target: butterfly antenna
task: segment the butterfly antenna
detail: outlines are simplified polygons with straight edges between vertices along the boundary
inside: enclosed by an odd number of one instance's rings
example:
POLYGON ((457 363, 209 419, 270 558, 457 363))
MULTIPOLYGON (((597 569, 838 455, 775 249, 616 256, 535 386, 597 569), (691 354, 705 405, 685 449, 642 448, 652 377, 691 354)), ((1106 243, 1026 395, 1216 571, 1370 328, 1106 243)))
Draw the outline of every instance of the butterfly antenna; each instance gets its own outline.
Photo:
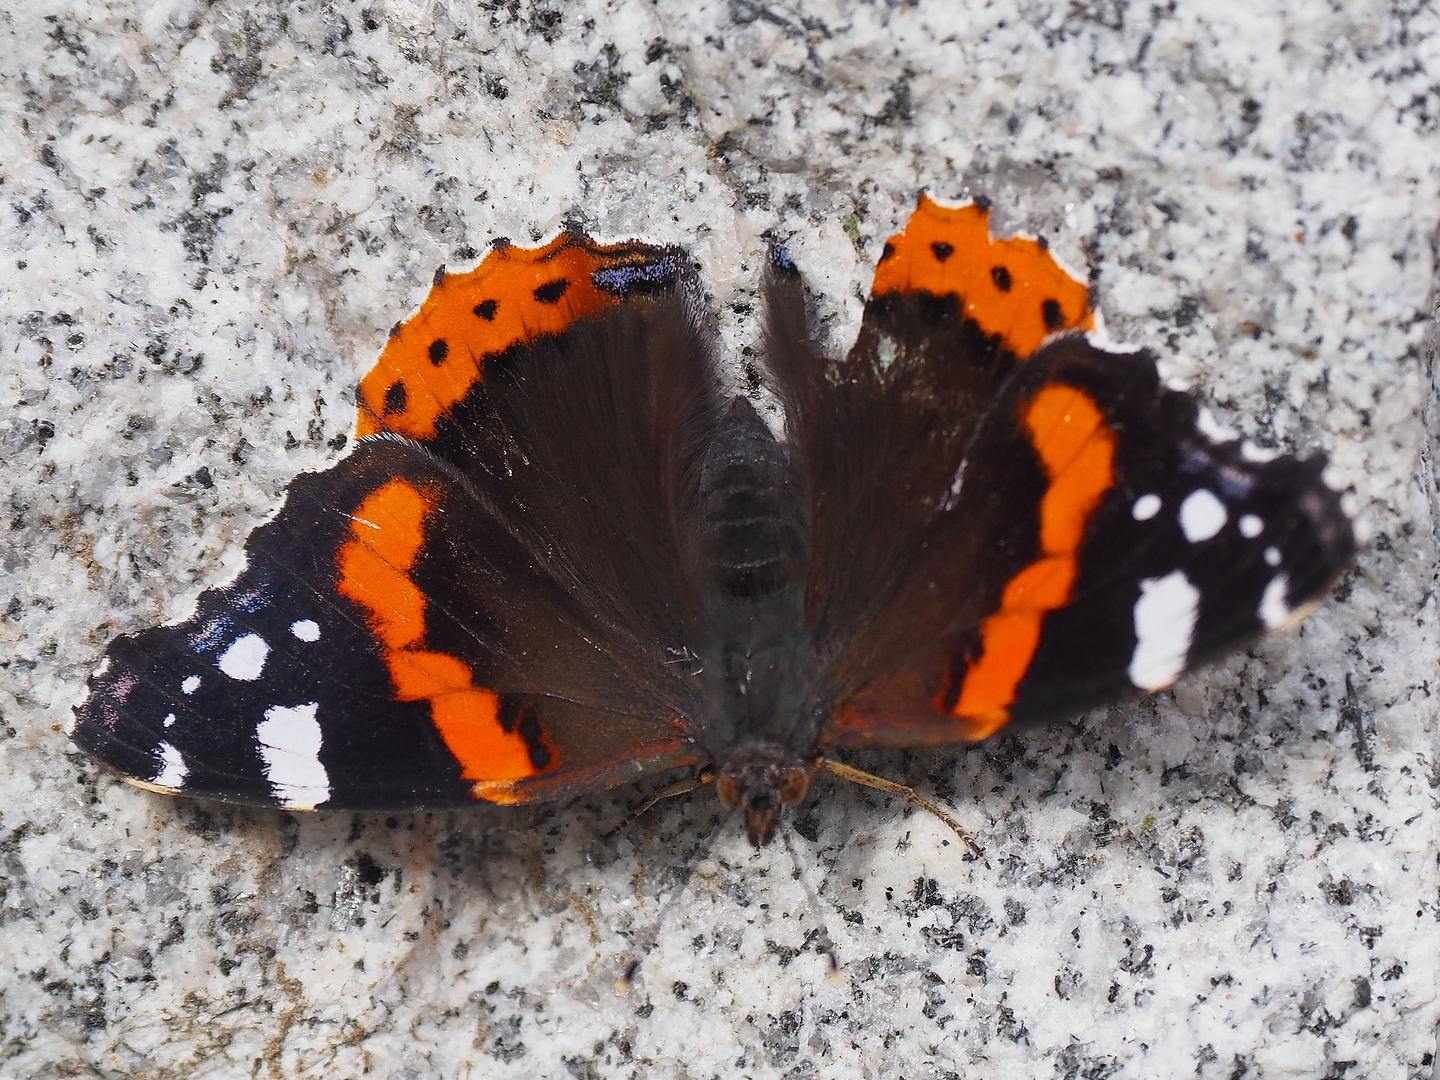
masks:
POLYGON ((904 798, 938 818, 956 834, 976 858, 983 858, 983 849, 959 824, 956 820, 937 805, 921 796, 912 788, 828 759, 824 763, 827 770, 842 779, 904 798))
POLYGON ((655 792, 636 809, 627 815, 617 826, 603 834, 603 839, 608 841, 626 829, 661 801, 686 794, 714 780, 714 772, 707 769, 695 777, 686 778, 668 785, 655 792))
POLYGON ((834 943, 829 931, 824 909, 804 873, 802 865, 791 838, 790 831, 786 830, 784 834, 784 843, 793 865, 795 878, 799 881, 804 891, 808 904, 815 916, 824 947, 824 951, 828 964, 828 972, 832 980, 839 980, 839 968, 834 943))
MULTIPOLYGON (((679 880, 649 927, 637 941, 634 951, 634 956, 627 964, 614 989, 617 995, 628 992, 643 961, 654 946, 659 934, 671 911, 685 895, 692 876, 698 864, 709 858, 722 828, 729 819, 728 813, 718 821, 707 837, 700 852, 685 863, 681 871, 679 880)), ((657 800, 653 799, 641 809, 647 809, 657 800)), ((697 780, 690 790, 701 782, 697 780)))

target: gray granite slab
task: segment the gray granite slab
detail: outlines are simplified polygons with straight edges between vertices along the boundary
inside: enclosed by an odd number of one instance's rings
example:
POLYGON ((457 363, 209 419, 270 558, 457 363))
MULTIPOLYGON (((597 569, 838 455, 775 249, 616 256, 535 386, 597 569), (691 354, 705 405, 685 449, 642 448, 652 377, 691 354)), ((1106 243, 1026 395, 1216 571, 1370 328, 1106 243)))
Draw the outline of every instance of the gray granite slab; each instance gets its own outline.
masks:
POLYGON ((997 0, 987 3, 366 2, 68 2, 0 11, 0 463, 0 1076, 289 1077, 1427 1077, 1435 1070, 1439 899, 1434 351, 1424 352, 1440 207, 1440 19, 1429 2, 997 0), (556 807, 378 818, 248 812, 147 795, 97 773, 64 736, 85 681, 112 636, 186 613, 200 589, 236 569, 244 535, 276 507, 291 476, 336 461, 354 420, 353 385, 442 265, 468 269, 499 235, 527 244, 572 223, 602 235, 687 244, 703 268, 734 356, 756 341, 753 304, 765 234, 782 238, 809 281, 833 348, 853 339, 874 258, 924 188, 946 197, 989 194, 1000 230, 1038 233, 1089 279, 1113 337, 1159 350, 1165 376, 1193 387, 1220 426, 1279 450, 1325 450, 1370 543, 1310 621, 1159 694, 1040 732, 960 749, 851 759, 946 800, 986 845, 986 861, 967 860, 941 824, 877 793, 825 782, 793 824, 793 847, 752 854, 732 826, 704 853, 717 808, 706 792, 655 811, 615 842, 601 837, 642 794, 630 788, 556 807), (624 955, 665 910, 657 945, 628 994, 612 989, 624 955), (833 980, 815 943, 823 920, 842 964, 833 980), (687 895, 663 908, 684 865, 700 858, 687 895))

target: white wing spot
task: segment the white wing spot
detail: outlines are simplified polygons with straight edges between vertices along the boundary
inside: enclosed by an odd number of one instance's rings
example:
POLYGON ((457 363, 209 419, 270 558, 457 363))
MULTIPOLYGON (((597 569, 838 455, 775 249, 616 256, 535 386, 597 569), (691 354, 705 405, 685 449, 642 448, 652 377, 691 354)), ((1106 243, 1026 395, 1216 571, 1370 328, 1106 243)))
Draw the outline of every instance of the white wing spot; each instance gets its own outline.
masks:
POLYGON ((1139 497, 1132 506, 1132 515, 1135 520, 1140 521, 1150 520, 1160 511, 1162 503, 1160 497, 1152 493, 1148 493, 1139 497))
POLYGON ((181 789, 188 774, 188 768, 180 752, 168 742, 162 741, 157 748, 162 766, 150 782, 158 787, 170 789, 181 789))
POLYGON ((1294 613, 1287 603, 1288 587, 1288 576, 1280 572, 1265 587, 1258 609, 1259 618, 1268 629, 1275 629, 1286 625, 1291 619, 1294 613))
POLYGON ((174 712, 167 714, 163 721, 163 726, 167 728, 171 727, 176 721, 176 717, 174 712))
POLYGON ((257 746, 264 763, 265 775, 278 802, 289 809, 311 809, 330 798, 330 789, 327 772, 318 757, 322 743, 322 733, 316 717, 318 703, 313 702, 292 707, 272 706, 266 710, 265 718, 256 728, 257 746))
POLYGON ((1264 526, 1262 519, 1256 515, 1246 514, 1241 516, 1238 522, 1239 530, 1242 536, 1248 539, 1252 539, 1259 536, 1263 530, 1264 526))
POLYGON ((181 691, 186 695, 191 695, 199 688, 201 681, 200 676, 192 674, 184 679, 181 685, 181 691))
POLYGON ((291 624, 290 631, 294 637, 305 642, 314 642, 320 638, 320 628, 316 622, 309 619, 297 621, 291 624))
POLYGON ((1177 570, 1163 577, 1141 580, 1141 594, 1133 609, 1136 644, 1128 670, 1130 681, 1141 690, 1154 691, 1170 685, 1184 670, 1197 619, 1200 593, 1181 570, 1177 570))
POLYGON ((222 672, 231 678, 242 681, 253 681, 259 678, 270 648, 267 642, 257 634, 248 633, 235 640, 218 660, 217 665, 222 672))
POLYGON ((1272 567, 1278 566, 1282 560, 1282 555, 1278 548, 1269 545, 1264 551, 1263 555, 1265 563, 1272 567))
POLYGON ((895 341, 887 335, 881 335, 876 349, 876 365, 879 371, 883 373, 893 364, 897 357, 897 349, 895 341))
POLYGON ((1224 504, 1210 491, 1202 488, 1191 493, 1182 503, 1179 514, 1180 525, 1187 540, 1192 543, 1202 542, 1215 536, 1225 525, 1228 517, 1224 504))

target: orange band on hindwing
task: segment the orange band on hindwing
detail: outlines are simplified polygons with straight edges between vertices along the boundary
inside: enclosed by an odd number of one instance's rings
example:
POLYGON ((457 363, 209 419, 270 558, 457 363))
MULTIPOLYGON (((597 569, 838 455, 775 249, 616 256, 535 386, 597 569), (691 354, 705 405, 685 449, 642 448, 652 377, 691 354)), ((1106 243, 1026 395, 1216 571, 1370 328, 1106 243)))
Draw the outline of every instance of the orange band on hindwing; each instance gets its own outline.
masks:
POLYGON ((1089 518, 1114 480, 1115 437, 1095 402, 1082 391, 1069 386, 1048 386, 1039 391, 1023 408, 1023 423, 1050 482, 1040 506, 1040 557, 1010 579, 1003 592, 999 610, 980 625, 980 656, 969 665, 958 688, 949 686, 936 704, 943 711, 976 722, 975 738, 984 738, 1009 721, 1009 707, 1038 647, 1044 615, 1068 603, 1078 571, 1078 552, 1089 518))
POLYGON ((484 378, 484 358, 548 334, 560 333, 576 320, 596 314, 616 304, 617 296, 595 285, 595 271, 652 264, 665 250, 636 242, 602 246, 576 234, 563 234, 546 246, 534 249, 503 246, 491 252, 474 271, 449 276, 440 270, 426 299, 414 317, 396 326, 377 363, 360 382, 356 438, 388 430, 420 441, 434 437, 437 422, 484 378))
POLYGON ((1038 240, 1022 238, 992 240, 988 227, 988 211, 973 203, 955 208, 943 207, 923 194, 904 231, 886 242, 871 289, 872 297, 894 292, 926 292, 939 296, 956 294, 964 317, 971 319, 988 335, 998 335, 1007 350, 1021 359, 1032 354, 1049 334, 1072 329, 1090 329, 1093 325, 1087 286, 1064 270, 1038 240))
POLYGON ((463 778, 476 783, 476 796, 490 798, 497 783, 502 795, 505 782, 532 776, 538 772, 524 733, 513 724, 503 724, 501 696, 494 691, 473 686, 469 667, 453 655, 424 650, 426 598, 409 574, 425 542, 424 523, 439 499, 434 491, 394 478, 367 496, 351 516, 349 535, 341 544, 336 557, 337 591, 366 610, 368 624, 377 638, 398 701, 430 703, 432 722, 461 766, 463 778))

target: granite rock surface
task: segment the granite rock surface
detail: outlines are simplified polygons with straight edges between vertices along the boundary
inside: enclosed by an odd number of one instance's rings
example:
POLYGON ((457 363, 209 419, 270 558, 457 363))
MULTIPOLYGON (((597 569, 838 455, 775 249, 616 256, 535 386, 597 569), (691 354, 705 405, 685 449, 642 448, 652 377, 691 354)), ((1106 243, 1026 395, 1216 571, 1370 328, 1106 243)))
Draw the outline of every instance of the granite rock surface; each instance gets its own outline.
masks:
POLYGON ((1434 242, 1440 217, 1440 15, 1423 1, 1023 0, 960 3, 317 0, 291 3, 66 1, 0 11, 0 962, 0 1076, 223 1079, 245 1077, 973 1077, 1431 1078, 1435 1067, 1440 901, 1434 242), (277 507, 289 479, 346 453, 357 380, 442 266, 468 270, 498 236, 529 244, 566 227, 687 246, 701 266, 736 364, 756 342, 755 295, 767 236, 782 239, 809 282, 825 340, 837 351, 853 340, 874 260, 920 192, 992 198, 997 231, 1036 233, 1089 280, 1112 337, 1158 351, 1164 376, 1199 395, 1215 424, 1278 451, 1326 453, 1369 546, 1311 619, 1153 697, 975 747, 848 759, 945 800, 986 846, 970 860, 941 824, 877 793, 823 781, 782 845, 753 854, 732 822, 706 851, 719 809, 704 791, 661 807, 613 841, 603 837, 644 794, 633 787, 549 808, 373 817, 236 810, 140 793, 97 771, 65 738, 73 707, 110 638, 187 612, 199 591, 236 570, 245 534, 277 507), (658 942, 628 993, 613 991, 625 957, 659 918, 658 942), (842 966, 832 980, 816 943, 829 933, 842 966), (685 865, 697 860, 688 891, 666 907, 685 865))

